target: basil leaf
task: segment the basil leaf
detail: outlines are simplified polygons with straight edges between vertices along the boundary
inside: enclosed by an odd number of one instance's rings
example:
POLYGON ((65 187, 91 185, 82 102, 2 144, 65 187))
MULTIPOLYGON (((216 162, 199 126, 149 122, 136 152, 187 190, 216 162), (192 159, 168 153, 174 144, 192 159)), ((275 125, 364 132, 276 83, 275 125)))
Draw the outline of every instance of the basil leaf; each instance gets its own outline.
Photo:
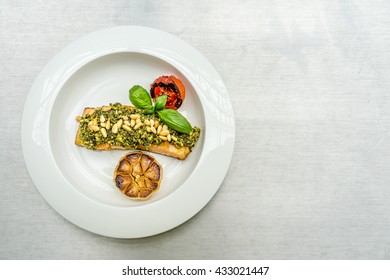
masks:
POLYGON ((166 96, 165 94, 160 96, 155 99, 155 109, 156 111, 160 111, 160 110, 164 109, 167 99, 167 94, 166 96))
POLYGON ((153 107, 152 101, 148 92, 142 87, 138 85, 134 85, 129 91, 129 98, 131 102, 136 108, 141 109, 148 109, 153 107))
POLYGON ((192 127, 188 120, 177 111, 172 109, 164 109, 157 112, 162 121, 169 127, 179 132, 185 133, 189 133, 192 131, 192 127))
POLYGON ((154 113, 155 109, 155 107, 152 107, 152 108, 144 110, 143 113, 147 115, 152 114, 154 113))

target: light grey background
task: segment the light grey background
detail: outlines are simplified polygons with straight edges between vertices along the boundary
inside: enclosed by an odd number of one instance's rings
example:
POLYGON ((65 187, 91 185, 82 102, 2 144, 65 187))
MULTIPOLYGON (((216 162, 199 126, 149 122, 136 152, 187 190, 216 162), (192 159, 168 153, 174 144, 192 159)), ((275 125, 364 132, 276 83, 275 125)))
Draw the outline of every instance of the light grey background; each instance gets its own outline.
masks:
POLYGON ((390 7, 390 1, 259 1, 253 0, 221 1, 109 1, 50 1, 0 0, 0 131, 0 151, 1 155, 0 178, 0 259, 390 259, 390 248, 390 7), (57 214, 38 193, 26 170, 21 149, 20 128, 24 102, 35 77, 53 55, 70 42, 89 32, 108 27, 125 24, 150 26, 169 32, 187 41, 203 53, 217 69, 225 82, 234 106, 237 131, 235 151, 229 172, 218 193, 199 214, 178 228, 154 237, 132 240, 120 240, 97 236, 76 227, 57 214))

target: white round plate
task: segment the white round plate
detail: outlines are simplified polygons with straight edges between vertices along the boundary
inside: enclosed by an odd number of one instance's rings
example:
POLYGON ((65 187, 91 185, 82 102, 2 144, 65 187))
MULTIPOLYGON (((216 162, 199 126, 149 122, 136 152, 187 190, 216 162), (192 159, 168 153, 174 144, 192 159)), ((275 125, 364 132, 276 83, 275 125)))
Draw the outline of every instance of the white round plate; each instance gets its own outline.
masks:
POLYGON ((22 148, 28 170, 38 190, 54 209, 71 222, 82 228, 100 235, 121 238, 133 238, 149 236, 169 230, 188 220, 205 206, 219 188, 228 170, 234 148, 235 132, 234 116, 227 91, 220 77, 214 68, 196 49, 173 35, 150 28, 134 26, 120 26, 91 33, 68 45, 51 59, 35 80, 25 104, 22 122, 22 148), (163 167, 163 177, 160 189, 147 201, 132 201, 117 190, 113 180, 114 169, 120 158, 130 151, 93 151, 74 145, 78 124, 74 119, 87 107, 95 107, 117 102, 129 105, 128 91, 136 83, 148 89, 153 80, 162 75, 175 75, 182 80, 186 88, 186 98, 179 110, 192 124, 201 128, 201 137, 186 160, 182 161, 157 154, 153 154, 163 167))

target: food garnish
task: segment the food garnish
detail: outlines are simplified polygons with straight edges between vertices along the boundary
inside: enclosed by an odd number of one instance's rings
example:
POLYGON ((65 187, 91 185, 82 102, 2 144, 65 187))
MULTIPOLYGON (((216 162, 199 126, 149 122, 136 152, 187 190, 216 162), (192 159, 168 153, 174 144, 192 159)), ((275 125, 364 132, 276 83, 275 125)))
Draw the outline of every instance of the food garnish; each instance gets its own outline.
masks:
POLYGON ((134 85, 129 91, 129 98, 131 102, 136 108, 141 109, 146 109, 142 112, 145 114, 151 114, 156 112, 164 123, 171 128, 183 133, 189 133, 192 131, 192 127, 188 120, 177 111, 172 109, 165 109, 167 100, 171 97, 166 95, 162 95, 154 99, 155 105, 153 106, 152 100, 150 96, 146 90, 138 85, 134 85))
POLYGON ((192 131, 192 127, 190 123, 177 111, 172 109, 166 109, 158 111, 157 112, 160 118, 167 126, 172 128, 177 131, 184 133, 189 133, 192 131))
POLYGON ((153 108, 152 100, 151 99, 147 91, 142 87, 138 85, 134 85, 129 91, 129 98, 132 104, 139 109, 149 109, 153 108))
POLYGON ((182 104, 185 98, 185 88, 181 80, 171 74, 170 76, 161 76, 154 81, 151 85, 150 94, 153 100, 158 97, 163 95, 167 95, 167 101, 165 105, 165 108, 177 110, 182 104))
POLYGON ((162 177, 162 167, 152 156, 141 152, 133 152, 127 154, 121 158, 114 171, 114 180, 117 188, 124 194, 131 199, 142 200, 148 199, 149 197, 159 189, 162 177))

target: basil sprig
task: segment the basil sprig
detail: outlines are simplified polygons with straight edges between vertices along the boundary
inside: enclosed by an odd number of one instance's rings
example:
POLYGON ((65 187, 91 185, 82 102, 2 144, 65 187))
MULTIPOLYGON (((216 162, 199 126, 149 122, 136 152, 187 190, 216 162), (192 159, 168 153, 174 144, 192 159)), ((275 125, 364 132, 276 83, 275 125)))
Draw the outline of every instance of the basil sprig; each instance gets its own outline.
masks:
POLYGON ((165 105, 167 100, 167 95, 161 95, 155 99, 155 104, 154 107, 151 98, 148 92, 142 87, 138 85, 134 85, 129 91, 129 98, 131 102, 136 108, 140 109, 144 109, 143 114, 151 114, 156 111, 162 121, 169 127, 179 132, 185 133, 189 133, 192 131, 192 127, 188 120, 177 111, 172 109, 165 109, 165 105))
POLYGON ((151 109, 153 106, 152 101, 150 97, 148 92, 142 87, 138 85, 134 85, 129 91, 129 98, 131 102, 136 108, 141 109, 151 109))
POLYGON ((161 120, 169 127, 170 127, 175 130, 184 133, 189 133, 192 131, 192 127, 188 120, 177 111, 172 109, 164 109, 157 112, 161 120))
POLYGON ((158 97, 155 100, 155 110, 158 111, 163 110, 165 106, 167 99, 167 95, 162 95, 158 97))

